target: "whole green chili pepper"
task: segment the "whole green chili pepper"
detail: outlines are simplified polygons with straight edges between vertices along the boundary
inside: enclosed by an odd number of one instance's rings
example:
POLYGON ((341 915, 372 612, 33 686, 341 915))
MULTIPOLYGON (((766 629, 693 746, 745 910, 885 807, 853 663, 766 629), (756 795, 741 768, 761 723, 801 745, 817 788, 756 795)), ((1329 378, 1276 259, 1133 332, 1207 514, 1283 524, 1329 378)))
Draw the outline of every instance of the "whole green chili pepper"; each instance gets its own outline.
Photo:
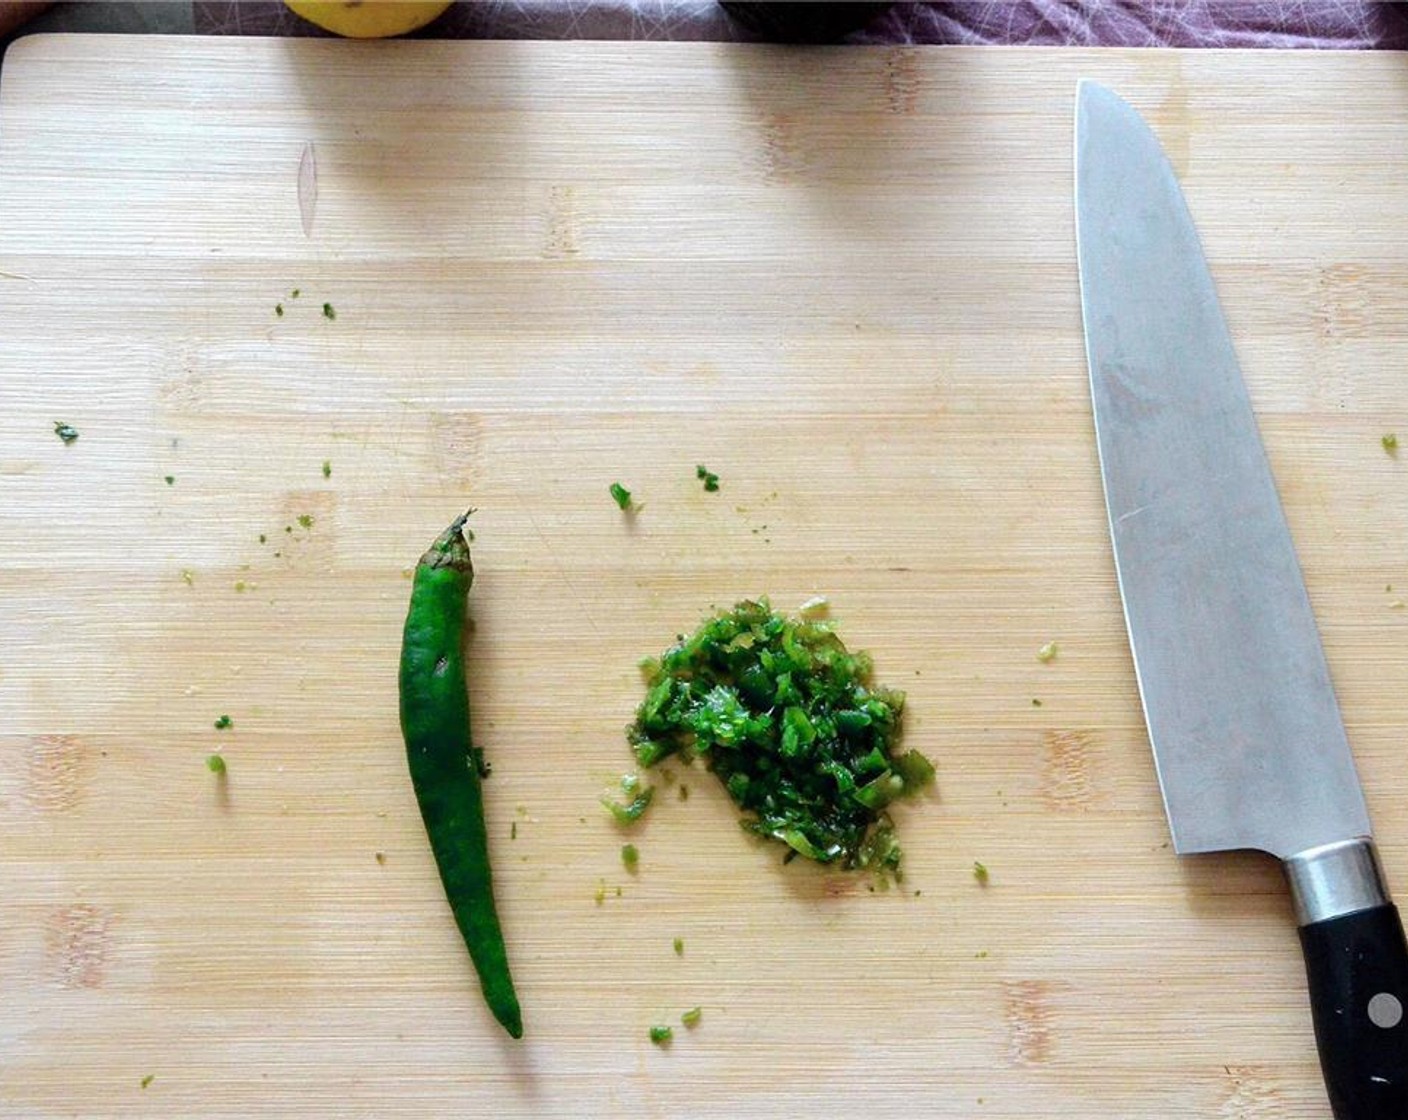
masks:
POLYGON ((403 638, 399 674, 400 718, 414 790, 449 903, 477 971, 488 1008, 514 1039, 523 1034, 521 1011, 510 974, 504 940, 495 905, 481 790, 481 758, 472 746, 469 705, 461 643, 473 570, 465 529, 468 513, 456 519, 438 538, 417 564, 403 638))

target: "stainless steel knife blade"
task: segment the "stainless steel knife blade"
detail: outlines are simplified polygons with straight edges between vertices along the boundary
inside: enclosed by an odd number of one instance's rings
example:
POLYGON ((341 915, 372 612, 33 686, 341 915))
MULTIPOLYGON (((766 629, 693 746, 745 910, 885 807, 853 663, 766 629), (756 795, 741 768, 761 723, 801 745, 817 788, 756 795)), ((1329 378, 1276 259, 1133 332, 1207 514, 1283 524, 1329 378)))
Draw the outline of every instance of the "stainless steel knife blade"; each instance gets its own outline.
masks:
POLYGON ((1143 705, 1175 848, 1180 853, 1249 848, 1287 857, 1320 845, 1370 835, 1370 823, 1298 562, 1211 276, 1179 184, 1153 133, 1129 104, 1096 83, 1079 86, 1076 119, 1076 202, 1079 273, 1097 438, 1119 581, 1143 705))
POLYGON ((1379 867, 1366 808, 1298 562, 1214 286, 1180 187, 1154 135, 1131 107, 1098 84, 1080 84, 1076 112, 1076 221, 1080 283, 1097 439, 1119 582, 1141 696, 1175 848, 1181 853, 1258 848, 1281 858, 1295 904, 1321 1064, 1335 1120, 1404 1120, 1408 1112, 1408 942, 1379 867))

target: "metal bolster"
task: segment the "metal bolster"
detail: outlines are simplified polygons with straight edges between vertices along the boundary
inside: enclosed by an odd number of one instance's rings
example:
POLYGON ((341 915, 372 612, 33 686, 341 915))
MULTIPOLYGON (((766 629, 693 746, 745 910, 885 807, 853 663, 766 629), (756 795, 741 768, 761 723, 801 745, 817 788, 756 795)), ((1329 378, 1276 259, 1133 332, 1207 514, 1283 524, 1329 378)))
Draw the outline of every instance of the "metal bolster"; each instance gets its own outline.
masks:
POLYGON ((1371 838, 1365 837, 1318 846, 1288 857, 1283 862, 1295 909, 1298 926, 1304 926, 1388 904, 1389 895, 1375 846, 1371 838))

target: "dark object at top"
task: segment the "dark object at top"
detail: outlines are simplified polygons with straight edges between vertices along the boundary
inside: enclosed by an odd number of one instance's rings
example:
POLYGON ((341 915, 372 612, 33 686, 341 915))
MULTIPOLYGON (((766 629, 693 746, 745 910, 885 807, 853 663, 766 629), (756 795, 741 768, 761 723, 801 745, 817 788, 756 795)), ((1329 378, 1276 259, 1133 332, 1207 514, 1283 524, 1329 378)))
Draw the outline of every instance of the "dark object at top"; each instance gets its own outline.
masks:
POLYGON ((734 20, 774 42, 818 44, 838 42, 848 34, 861 29, 891 7, 892 3, 856 2, 822 3, 749 3, 720 1, 720 5, 734 20))

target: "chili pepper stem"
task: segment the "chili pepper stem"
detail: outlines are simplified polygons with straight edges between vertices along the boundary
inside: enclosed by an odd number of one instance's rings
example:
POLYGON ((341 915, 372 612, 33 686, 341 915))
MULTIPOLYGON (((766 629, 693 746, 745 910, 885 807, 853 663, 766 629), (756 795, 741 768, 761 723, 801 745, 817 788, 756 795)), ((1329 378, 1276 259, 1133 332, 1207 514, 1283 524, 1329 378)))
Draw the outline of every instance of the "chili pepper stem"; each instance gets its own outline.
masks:
POLYGON ((466 521, 476 511, 471 507, 463 514, 457 517, 436 539, 429 549, 421 557, 420 564, 436 568, 452 567, 470 573, 471 577, 473 571, 469 545, 465 532, 466 521))

